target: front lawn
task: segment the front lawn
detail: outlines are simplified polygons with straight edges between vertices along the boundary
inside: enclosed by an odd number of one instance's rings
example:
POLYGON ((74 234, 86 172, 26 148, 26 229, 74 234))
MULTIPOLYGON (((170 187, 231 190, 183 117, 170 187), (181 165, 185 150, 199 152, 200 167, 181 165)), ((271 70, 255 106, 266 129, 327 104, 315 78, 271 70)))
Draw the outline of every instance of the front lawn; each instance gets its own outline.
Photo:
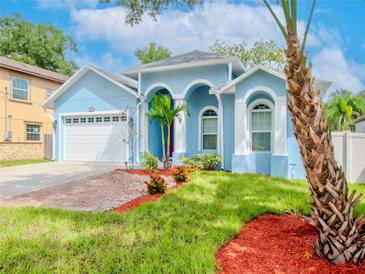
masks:
MULTIPOLYGON (((19 208, 0 208, 0 272, 41 273, 72 273, 76 272, 89 273, 98 272, 113 273, 213 273, 217 271, 215 256, 218 248, 239 232, 242 225, 259 214, 294 212, 309 214, 307 187, 304 181, 290 181, 258 175, 240 175, 223 172, 203 172, 192 175, 193 184, 167 193, 160 201, 146 204, 124 214, 112 213, 84 213, 49 209, 19 208)), ((365 186, 355 185, 358 190, 365 193, 365 186)), ((365 203, 361 203, 360 210, 365 211, 365 203)))
POLYGON ((49 162, 51 160, 45 159, 31 159, 27 160, 0 160, 0 167, 4 167, 20 165, 34 164, 39 163, 49 162))

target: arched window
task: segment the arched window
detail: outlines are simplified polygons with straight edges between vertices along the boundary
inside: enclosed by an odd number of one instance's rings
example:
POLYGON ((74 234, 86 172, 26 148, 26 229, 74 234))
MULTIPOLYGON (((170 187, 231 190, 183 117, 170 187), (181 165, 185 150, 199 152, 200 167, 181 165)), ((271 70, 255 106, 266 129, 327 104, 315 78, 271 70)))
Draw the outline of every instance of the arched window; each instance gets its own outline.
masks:
POLYGON ((217 150, 218 138, 218 116, 216 110, 212 109, 206 109, 201 115, 201 149, 204 150, 217 150))
POLYGON ((264 103, 258 103, 251 108, 251 123, 250 127, 251 129, 252 151, 271 151, 272 129, 272 111, 268 104, 264 103))

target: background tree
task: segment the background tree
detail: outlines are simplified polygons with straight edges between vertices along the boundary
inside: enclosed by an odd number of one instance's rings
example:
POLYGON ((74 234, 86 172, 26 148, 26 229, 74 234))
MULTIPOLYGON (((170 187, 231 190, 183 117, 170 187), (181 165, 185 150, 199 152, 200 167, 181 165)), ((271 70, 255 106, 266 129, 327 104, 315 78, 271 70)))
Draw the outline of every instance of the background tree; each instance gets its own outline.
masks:
POLYGON ((324 105, 324 109, 326 118, 327 118, 328 126, 331 131, 344 131, 349 130, 350 125, 351 121, 364 114, 365 114, 365 99, 361 95, 357 95, 353 96, 348 90, 341 90, 335 92, 340 95, 335 95, 331 100, 324 105))
POLYGON ((170 50, 162 46, 160 46, 155 43, 151 43, 148 45, 149 46, 142 49, 138 49, 135 51, 135 55, 139 60, 141 64, 146 64, 165 59, 170 58, 171 54, 170 50))
POLYGON ((66 54, 70 51, 77 52, 75 41, 69 36, 64 34, 63 31, 53 26, 46 24, 33 24, 21 18, 19 14, 15 14, 14 16, 8 17, 4 17, 0 19, 0 55, 6 56, 12 59, 64 74, 70 75, 76 70, 77 66, 74 62, 66 60, 66 54))
MULTIPOLYGON (((314 219, 307 218, 308 222, 315 226, 319 232, 319 238, 315 244, 316 254, 321 257, 325 257, 335 264, 348 262, 361 263, 365 254, 365 236, 364 229, 365 219, 363 214, 354 220, 353 213, 360 200, 360 196, 355 197, 355 191, 349 195, 346 179, 343 171, 336 163, 331 142, 331 138, 323 112, 320 94, 313 89, 313 83, 314 79, 311 74, 311 66, 307 64, 307 58, 304 52, 309 29, 315 6, 316 0, 313 0, 303 38, 299 38, 297 28, 297 0, 282 0, 274 3, 280 2, 285 22, 284 25, 279 19, 268 0, 262 0, 265 4, 283 35, 286 42, 286 66, 284 71, 286 75, 288 86, 287 94, 289 101, 288 105, 303 162, 313 199, 312 206, 314 214, 314 219)), ((115 1, 131 10, 125 20, 131 24, 139 22, 146 11, 155 18, 161 11, 172 5, 180 5, 184 4, 193 7, 203 2, 202 0, 187 0, 183 1, 173 0, 131 0, 127 1, 115 1)))
POLYGON ((263 40, 257 41, 249 48, 246 42, 240 43, 231 43, 224 41, 217 40, 210 48, 214 53, 216 53, 228 56, 234 56, 240 58, 242 62, 246 68, 250 68, 256 65, 260 64, 264 65, 269 68, 281 71, 284 69, 286 60, 283 48, 281 48, 272 40, 263 40))
POLYGON ((164 94, 156 94, 152 99, 151 109, 146 113, 147 117, 151 120, 156 120, 160 124, 162 145, 162 158, 164 169, 170 169, 169 157, 170 153, 170 146, 171 138, 170 134, 171 130, 171 126, 175 118, 180 122, 184 113, 190 114, 190 107, 186 104, 180 104, 173 107, 172 105, 171 96, 164 94), (165 129, 167 132, 167 141, 165 135, 165 129), (167 149, 165 148, 167 144, 167 149))

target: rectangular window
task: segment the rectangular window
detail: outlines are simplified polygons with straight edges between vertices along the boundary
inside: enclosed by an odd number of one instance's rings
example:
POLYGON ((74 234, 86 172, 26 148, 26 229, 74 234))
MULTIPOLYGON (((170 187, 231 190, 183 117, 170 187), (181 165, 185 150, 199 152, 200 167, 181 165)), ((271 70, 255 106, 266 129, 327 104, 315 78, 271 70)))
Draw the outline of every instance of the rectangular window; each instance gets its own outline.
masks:
POLYGON ((73 118, 73 123, 79 123, 79 119, 77 118, 73 118))
POLYGON ((29 84, 27 80, 16 77, 12 77, 12 98, 14 99, 26 101, 29 101, 29 84))
POLYGON ((272 119, 272 115, 271 111, 260 111, 256 112, 251 112, 251 123, 252 151, 271 151, 271 135, 272 119))
POLYGON ((32 124, 26 124, 26 140, 29 141, 40 141, 40 130, 41 126, 40 125, 32 124))
POLYGON ((71 118, 68 118, 65 120, 66 121, 64 122, 68 124, 72 122, 71 118))
POLYGON ((104 117, 104 122, 110 122, 110 117, 104 117))
POLYGON ((127 119, 126 115, 122 115, 121 118, 122 123, 123 121, 127 121, 127 119))
POLYGON ((94 122, 94 118, 93 117, 89 117, 91 118, 88 118, 88 121, 89 123, 93 123, 94 122))
POLYGON ((80 118, 80 123, 86 123, 86 118, 80 118))
POLYGON ((119 121, 119 117, 118 116, 114 116, 112 119, 113 122, 118 122, 119 121))
POLYGON ((217 148, 217 117, 203 117, 202 120, 202 146, 203 150, 216 150, 217 148))
POLYGON ((95 119, 97 123, 102 122, 102 117, 96 117, 96 119, 95 119))

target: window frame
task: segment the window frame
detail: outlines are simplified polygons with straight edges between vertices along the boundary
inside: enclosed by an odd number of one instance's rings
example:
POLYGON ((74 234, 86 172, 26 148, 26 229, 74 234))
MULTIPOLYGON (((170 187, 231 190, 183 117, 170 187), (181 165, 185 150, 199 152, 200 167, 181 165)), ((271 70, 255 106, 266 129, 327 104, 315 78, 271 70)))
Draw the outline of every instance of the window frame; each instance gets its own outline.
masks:
POLYGON ((198 138, 199 142, 199 151, 210 152, 217 152, 219 149, 219 115, 218 110, 216 107, 212 106, 206 106, 200 111, 199 116, 199 130, 198 134, 199 134, 198 138), (216 133, 203 133, 203 120, 205 119, 216 119, 217 122, 216 133), (214 149, 204 149, 204 136, 206 136, 207 135, 216 135, 216 148, 214 149), (204 114, 208 111, 214 111, 216 114, 216 116, 208 116, 204 117, 204 114))
POLYGON ((29 80, 16 76, 12 76, 11 79, 11 99, 14 100, 24 102, 30 102, 30 89, 29 80), (14 96, 14 84, 13 81, 17 79, 22 80, 22 81, 26 81, 27 85, 27 90, 18 88, 15 88, 15 89, 20 90, 26 91, 27 93, 27 100, 16 98, 14 96))
POLYGON ((273 151, 274 139, 274 121, 275 109, 274 105, 271 101, 266 99, 260 98, 261 99, 257 99, 251 103, 248 109, 249 119, 249 124, 250 148, 250 152, 253 153, 272 153, 273 151), (271 126, 270 130, 253 130, 252 127, 252 113, 258 113, 261 112, 270 112, 271 114, 271 126), (270 150, 254 150, 253 147, 253 133, 270 133, 270 150), (265 105, 269 108, 267 109, 261 109, 255 110, 254 108, 259 105, 265 105))
POLYGON ((25 125, 25 141, 28 142, 42 142, 42 124, 29 122, 26 122, 25 125), (28 126, 38 126, 39 128, 39 133, 38 131, 39 139, 37 140, 28 140, 28 134, 38 134, 33 132, 28 132, 28 126))

